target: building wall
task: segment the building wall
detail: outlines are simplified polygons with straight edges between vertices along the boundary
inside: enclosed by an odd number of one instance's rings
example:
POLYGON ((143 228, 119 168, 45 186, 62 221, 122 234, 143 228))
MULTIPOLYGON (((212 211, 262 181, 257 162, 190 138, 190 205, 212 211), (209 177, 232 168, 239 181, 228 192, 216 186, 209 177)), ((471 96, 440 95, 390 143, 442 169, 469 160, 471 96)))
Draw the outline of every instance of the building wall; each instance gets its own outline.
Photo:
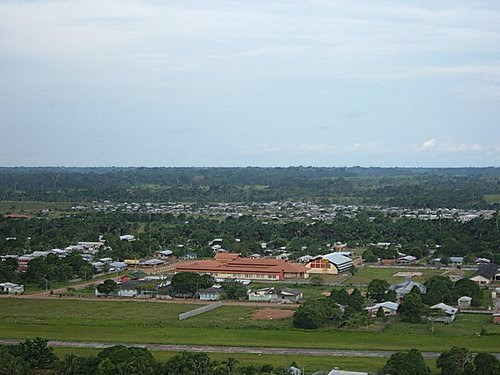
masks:
POLYGON ((322 259, 320 258, 311 261, 305 266, 307 269, 307 273, 312 274, 337 274, 339 273, 337 267, 331 263, 326 259, 322 259))

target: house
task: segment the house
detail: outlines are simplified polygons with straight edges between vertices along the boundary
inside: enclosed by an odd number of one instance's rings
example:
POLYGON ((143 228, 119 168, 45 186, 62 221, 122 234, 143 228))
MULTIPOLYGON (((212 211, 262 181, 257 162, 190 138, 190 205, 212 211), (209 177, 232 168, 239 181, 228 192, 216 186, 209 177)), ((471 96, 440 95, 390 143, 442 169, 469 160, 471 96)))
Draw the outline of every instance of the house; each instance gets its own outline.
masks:
POLYGON ((173 254, 173 252, 169 250, 160 250, 162 251, 158 251, 155 253, 155 257, 158 258, 163 259, 171 257, 173 254))
POLYGON ((279 298, 282 303, 296 303, 300 301, 303 297, 303 293, 299 290, 290 288, 282 288, 279 292, 279 298))
POLYGON ((404 282, 396 284, 391 285, 388 289, 393 290, 396 292, 398 302, 401 302, 405 295, 410 293, 412 291, 414 287, 418 288, 422 294, 426 294, 426 286, 417 282, 412 281, 411 278, 407 278, 404 282))
POLYGON ((259 289, 249 293, 248 296, 249 301, 270 302, 275 302, 278 300, 278 296, 276 291, 274 287, 270 287, 272 288, 267 288, 259 289))
POLYGON ((165 261, 158 259, 148 259, 150 260, 141 261, 139 264, 140 267, 152 268, 160 266, 166 263, 165 262, 165 261))
POLYGON ((213 301, 218 300, 220 299, 223 292, 223 288, 219 285, 215 285, 211 287, 197 291, 197 297, 201 300, 213 301))
POLYGON ((317 256, 311 259, 305 266, 308 274, 338 274, 350 270, 353 265, 353 261, 349 258, 336 252, 323 255, 317 256))
POLYGON ((472 298, 467 296, 463 296, 458 299, 458 307, 460 310, 464 309, 468 309, 472 306, 471 305, 472 298))
POLYGON ((6 283, 0 283, 0 294, 12 294, 16 295, 23 294, 24 292, 24 285, 19 285, 14 283, 8 282, 4 282, 6 283))
POLYGON ((300 257, 297 259, 298 262, 303 263, 308 263, 313 257, 309 255, 305 255, 300 257))
POLYGON ((196 260, 198 257, 196 252, 189 251, 191 252, 188 252, 184 255, 182 257, 183 260, 196 260))
POLYGON ((486 258, 477 258, 474 262, 475 264, 480 266, 482 265, 491 263, 491 260, 486 258))
POLYGON ((443 276, 446 276, 454 283, 463 278, 464 278, 466 272, 461 269, 457 268, 452 268, 443 273, 443 276))
POLYGON ((475 282, 480 286, 486 286, 490 284, 493 280, 500 281, 500 274, 499 270, 500 266, 493 263, 489 263, 482 266, 474 273, 470 279, 475 282))
POLYGON ((493 313, 493 323, 496 324, 500 324, 500 312, 497 312, 493 313))
POLYGON ((61 258, 62 258, 68 255, 68 252, 66 250, 58 249, 52 249, 50 252, 50 254, 52 254, 56 255, 61 258))
POLYGON ((291 375, 302 375, 302 371, 298 368, 293 366, 290 366, 288 369, 288 374, 291 375))
POLYGON ((127 264, 123 262, 119 262, 117 261, 118 262, 113 262, 109 263, 110 271, 113 272, 117 272, 127 268, 127 264))
POLYGON ((414 264, 416 262, 417 258, 413 256, 409 255, 407 255, 397 259, 397 264, 406 265, 414 264))
POLYGON ((391 302, 387 301, 389 302, 384 302, 375 304, 375 305, 370 307, 366 307, 365 309, 372 317, 376 316, 379 309, 382 308, 383 311, 385 316, 396 316, 399 305, 397 303, 391 302))
POLYGON ((430 317, 430 321, 431 320, 435 322, 442 322, 447 324, 453 322, 455 318, 458 311, 458 309, 454 307, 452 307, 443 303, 439 303, 430 307, 430 309, 435 310, 439 310, 442 312, 442 316, 438 316, 430 317))
POLYGON ((105 263, 98 261, 96 262, 91 262, 90 264, 95 268, 98 273, 103 271, 105 267, 105 263))
POLYGON ((123 235, 119 236, 120 240, 124 241, 128 241, 131 242, 136 240, 135 236, 126 234, 127 235, 123 235))
POLYGON ((463 265, 464 261, 464 257, 451 256, 450 259, 450 263, 454 266, 456 266, 463 265))

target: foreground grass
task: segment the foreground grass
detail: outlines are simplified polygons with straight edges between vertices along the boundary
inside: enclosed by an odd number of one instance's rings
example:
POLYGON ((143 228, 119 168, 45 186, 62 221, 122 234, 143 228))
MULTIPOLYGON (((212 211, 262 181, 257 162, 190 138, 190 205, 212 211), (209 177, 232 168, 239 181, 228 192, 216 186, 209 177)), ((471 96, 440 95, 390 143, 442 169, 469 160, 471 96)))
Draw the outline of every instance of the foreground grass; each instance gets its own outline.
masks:
POLYGON ((429 324, 415 325, 397 323, 382 332, 349 332, 331 329, 312 331, 299 330, 292 327, 291 319, 276 321, 252 320, 251 316, 257 308, 248 306, 225 306, 206 314, 183 321, 178 321, 178 314, 198 307, 193 305, 138 302, 103 302, 97 301, 0 299, 0 338, 23 339, 39 336, 54 340, 71 341, 95 341, 125 343, 142 343, 274 347, 376 350, 404 350, 414 348, 425 351, 442 351, 454 346, 464 346, 474 351, 497 352, 500 332, 491 322, 488 315, 460 315, 454 323, 449 325, 436 324, 434 333, 430 332, 429 324), (476 334, 484 328, 488 334, 480 336, 476 334))
MULTIPOLYGON (((236 358, 241 366, 252 365, 263 365, 268 364, 277 367, 283 367, 288 366, 294 361, 308 373, 319 371, 328 371, 336 367, 344 370, 357 371, 365 371, 365 372, 377 370, 385 365, 387 358, 355 357, 338 357, 318 356, 288 355, 270 355, 248 354, 233 353, 229 354, 223 353, 208 353, 209 357, 215 361, 225 361, 229 357, 236 358)), ((99 353, 100 349, 74 348, 68 348, 58 347, 53 349, 60 359, 66 355, 72 354, 80 356, 94 356, 99 353)), ((178 353, 166 351, 151 351, 157 361, 162 362, 166 361, 178 353)), ((436 362, 433 358, 425 361, 431 369, 433 374, 437 374, 436 362)))

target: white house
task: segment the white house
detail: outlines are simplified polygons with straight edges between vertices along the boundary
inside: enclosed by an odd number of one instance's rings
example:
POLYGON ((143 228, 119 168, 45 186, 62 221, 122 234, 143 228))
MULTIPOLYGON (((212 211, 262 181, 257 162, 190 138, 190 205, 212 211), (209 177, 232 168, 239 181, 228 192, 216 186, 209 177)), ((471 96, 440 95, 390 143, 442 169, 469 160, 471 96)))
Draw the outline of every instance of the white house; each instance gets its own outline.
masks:
POLYGON ((468 309, 472 306, 471 305, 472 298, 467 296, 463 296, 458 299, 458 306, 460 310, 464 309, 468 309))
POLYGON ((173 254, 173 252, 169 250, 160 250, 162 251, 157 251, 155 254, 156 257, 162 259, 171 257, 173 254))
POLYGON ((14 283, 7 282, 3 283, 0 283, 0 294, 12 294, 16 295, 25 293, 24 292, 24 285, 19 285, 14 283))
POLYGON ((431 317, 429 318, 435 322, 442 322, 447 324, 453 322, 455 318, 458 311, 458 309, 450 306, 443 303, 440 303, 430 307, 430 309, 435 310, 441 310, 443 316, 439 316, 431 317))
POLYGON ((364 310, 371 314, 370 315, 374 317, 377 313, 380 308, 384 311, 384 315, 387 316, 396 316, 399 305, 396 303, 388 301, 388 302, 377 303, 376 305, 369 307, 364 308, 366 309, 364 310))
POLYGON ((249 301, 273 302, 277 302, 278 296, 276 291, 273 287, 271 288, 265 288, 257 290, 254 291, 249 293, 248 296, 249 301))
POLYGON ((123 235, 119 236, 120 240, 123 240, 131 242, 131 241, 135 241, 135 236, 131 235, 126 234, 128 235, 123 235))
POLYGON ((200 300, 206 300, 211 301, 218 300, 220 299, 223 292, 222 286, 218 285, 213 285, 215 286, 198 291, 197 296, 200 300))

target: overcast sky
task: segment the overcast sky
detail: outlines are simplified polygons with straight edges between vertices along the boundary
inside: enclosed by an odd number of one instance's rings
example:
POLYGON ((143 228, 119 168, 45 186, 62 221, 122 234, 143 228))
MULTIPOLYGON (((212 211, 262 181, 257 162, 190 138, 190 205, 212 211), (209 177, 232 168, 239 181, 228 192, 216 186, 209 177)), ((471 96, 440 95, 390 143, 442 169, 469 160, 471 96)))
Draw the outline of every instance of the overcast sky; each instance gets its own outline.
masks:
POLYGON ((22 1, 0 0, 0 165, 131 166, 277 166, 300 165, 333 166, 500 166, 500 1, 462 0, 417 1, 335 0, 170 1, 124 0, 22 1))

